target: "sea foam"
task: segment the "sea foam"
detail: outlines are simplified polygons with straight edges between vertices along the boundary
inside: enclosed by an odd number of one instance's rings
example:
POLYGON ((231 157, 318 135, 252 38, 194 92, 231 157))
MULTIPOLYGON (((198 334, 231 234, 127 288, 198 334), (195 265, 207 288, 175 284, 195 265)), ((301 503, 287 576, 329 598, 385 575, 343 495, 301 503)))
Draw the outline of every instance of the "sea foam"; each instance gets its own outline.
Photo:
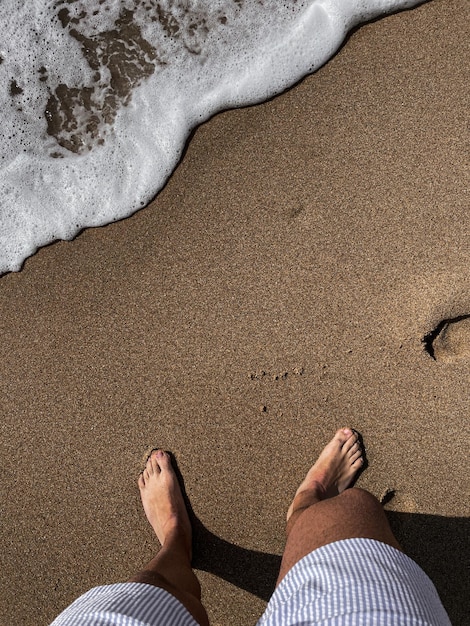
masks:
POLYGON ((260 102, 281 92, 321 66, 335 53, 349 30, 357 24, 395 10, 412 7, 422 0, 25 0, 2 0, 0 20, 0 96, 2 113, 0 163, 0 273, 19 270, 24 260, 39 247, 57 239, 71 239, 85 227, 103 225, 124 217, 143 207, 157 194, 177 164, 191 129, 220 110, 260 102))

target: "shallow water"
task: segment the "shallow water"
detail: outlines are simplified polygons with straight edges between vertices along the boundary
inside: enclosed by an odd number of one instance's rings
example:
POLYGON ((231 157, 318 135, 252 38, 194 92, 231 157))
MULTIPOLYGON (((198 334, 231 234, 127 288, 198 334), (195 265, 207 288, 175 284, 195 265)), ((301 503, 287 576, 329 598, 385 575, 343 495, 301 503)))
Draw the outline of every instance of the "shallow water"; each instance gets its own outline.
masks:
POLYGON ((385 13, 419 4, 420 0, 137 0, 77 0, 31 1, 1 0, 0 93, 2 111, 0 165, 0 273, 19 270, 24 260, 39 247, 57 239, 71 239, 84 227, 102 225, 127 216, 145 205, 158 193, 176 165, 191 130, 219 110, 263 101, 281 92, 325 63, 337 50, 349 30, 357 24, 385 13))

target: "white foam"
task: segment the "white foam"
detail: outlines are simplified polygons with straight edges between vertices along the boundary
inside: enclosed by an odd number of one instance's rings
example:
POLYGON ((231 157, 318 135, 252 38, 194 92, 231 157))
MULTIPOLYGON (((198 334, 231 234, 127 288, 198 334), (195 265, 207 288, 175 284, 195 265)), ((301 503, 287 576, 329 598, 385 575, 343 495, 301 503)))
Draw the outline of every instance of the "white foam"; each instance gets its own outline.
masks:
POLYGON ((191 129, 221 109, 260 102, 279 93, 322 65, 335 53, 351 26, 391 11, 416 5, 420 0, 142 0, 38 0, 24 4, 18 0, 3 0, 0 21, 0 98, 2 114, 0 158, 0 273, 19 270, 24 260, 39 247, 57 239, 71 239, 84 227, 102 225, 124 217, 147 204, 160 190, 177 163, 191 129))

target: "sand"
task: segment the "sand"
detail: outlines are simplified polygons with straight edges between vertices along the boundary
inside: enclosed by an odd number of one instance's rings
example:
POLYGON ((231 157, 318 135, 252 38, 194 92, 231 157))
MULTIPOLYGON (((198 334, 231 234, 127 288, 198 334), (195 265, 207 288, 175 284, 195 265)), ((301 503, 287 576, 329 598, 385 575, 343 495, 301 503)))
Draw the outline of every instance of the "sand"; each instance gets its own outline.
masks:
POLYGON ((212 626, 256 624, 271 590, 283 548, 284 514, 299 481, 336 428, 349 423, 363 434, 369 464, 357 483, 380 498, 388 494, 386 507, 399 540, 435 582, 454 624, 464 624, 468 614, 465 590, 469 530, 468 444, 470 316, 467 119, 468 109, 468 4, 463 0, 437 0, 359 28, 324 68, 281 96, 260 106, 220 114, 196 131, 177 170, 157 200, 130 219, 45 248, 27 261, 21 272, 0 278, 2 439, 1 624, 46 625, 69 602, 93 585, 125 580, 152 557, 157 547, 140 505, 136 479, 145 450, 158 444, 174 453, 198 522, 196 564, 212 626), (433 359, 433 332, 444 320, 464 321, 448 325, 433 359))

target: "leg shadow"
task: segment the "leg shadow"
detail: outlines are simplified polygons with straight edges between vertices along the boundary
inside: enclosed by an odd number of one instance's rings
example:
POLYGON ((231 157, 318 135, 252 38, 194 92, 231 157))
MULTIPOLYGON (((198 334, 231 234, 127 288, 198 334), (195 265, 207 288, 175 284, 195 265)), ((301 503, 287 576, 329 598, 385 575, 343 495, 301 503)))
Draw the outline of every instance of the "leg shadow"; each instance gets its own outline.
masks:
POLYGON ((432 580, 448 613, 452 624, 456 626, 468 624, 468 585, 470 566, 470 548, 468 539, 470 535, 470 518, 458 517, 447 517, 432 515, 386 511, 387 517, 394 533, 407 555, 417 562, 432 580))
POLYGON ((230 543, 210 532, 197 518, 192 518, 194 537, 193 566, 197 569, 211 573, 252 594, 268 602, 274 590, 281 563, 281 556, 245 549, 230 543))
POLYGON ((233 544, 217 536, 207 529, 195 514, 186 492, 183 478, 174 455, 169 452, 183 495, 193 529, 193 557, 192 564, 194 568, 213 574, 242 589, 268 602, 274 590, 281 563, 281 556, 247 549, 233 544))

